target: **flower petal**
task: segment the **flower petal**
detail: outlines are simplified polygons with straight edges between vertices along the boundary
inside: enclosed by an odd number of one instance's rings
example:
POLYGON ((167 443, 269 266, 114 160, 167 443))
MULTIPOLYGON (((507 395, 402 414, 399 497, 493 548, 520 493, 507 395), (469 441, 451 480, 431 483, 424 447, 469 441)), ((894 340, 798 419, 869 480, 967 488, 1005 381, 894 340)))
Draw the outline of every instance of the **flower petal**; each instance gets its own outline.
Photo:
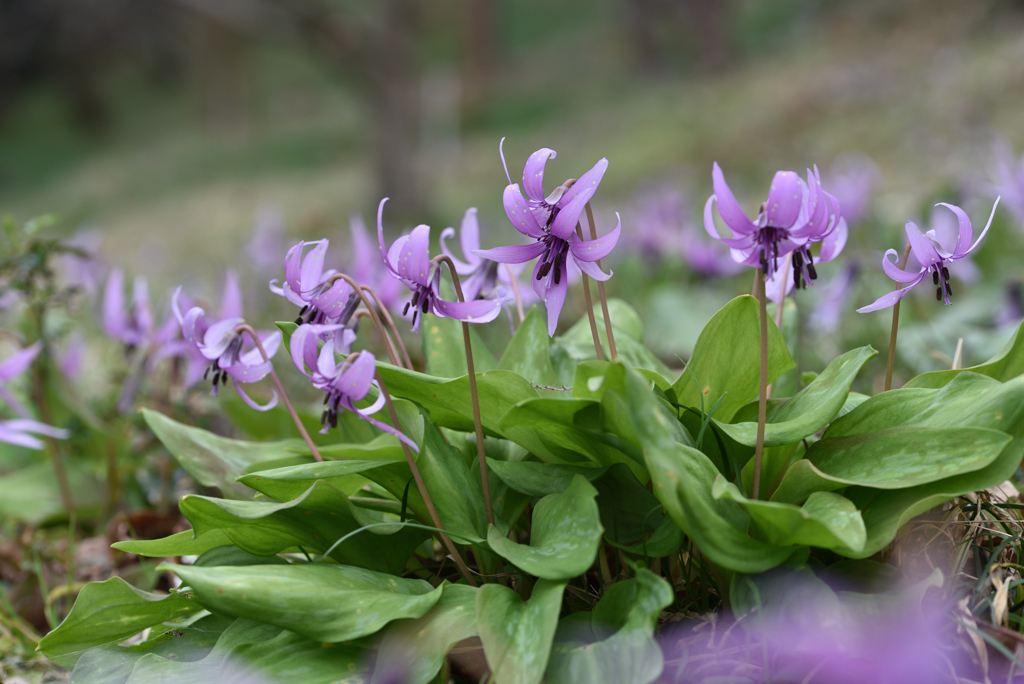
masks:
POLYGON ((1001 195, 996 199, 985 227, 977 239, 961 256, 968 254, 974 250, 985 236, 992 224, 995 212, 1001 199, 1001 195))
POLYGON ((823 262, 831 261, 843 251, 848 237, 848 229, 847 224, 844 218, 840 217, 839 221, 835 229, 827 236, 822 240, 820 253, 818 261, 823 262))
POLYGON ((566 240, 574 231, 581 212, 594 195, 608 166, 608 160, 603 158, 595 166, 580 177, 577 182, 558 200, 559 212, 550 226, 550 232, 554 235, 566 240))
POLYGON ((765 211, 768 225, 788 229, 794 225, 800 215, 804 197, 803 198, 804 184, 797 173, 790 171, 778 171, 773 179, 766 204, 765 211))
POLYGON ((867 313, 883 309, 892 306, 898 302, 909 293, 911 289, 919 283, 923 279, 926 272, 922 272, 916 281, 903 288, 895 290, 884 295, 871 304, 861 308, 857 309, 857 313, 867 313))
POLYGON ((517 230, 526 236, 537 239, 544 237, 545 232, 530 209, 529 203, 523 196, 518 184, 510 184, 504 189, 503 202, 506 213, 510 221, 517 230))
POLYGON ((430 268, 429 247, 429 226, 421 224, 415 228, 403 242, 400 250, 397 255, 397 261, 394 265, 401 277, 425 287, 428 283, 428 276, 430 268))
POLYGON ((455 266, 456 272, 461 276, 469 275, 475 271, 474 263, 479 263, 479 260, 473 252, 463 252, 467 259, 472 259, 472 263, 468 263, 457 258, 450 250, 445 242, 456 234, 454 228, 448 227, 443 230, 439 239, 441 253, 450 258, 455 266))
POLYGON ((242 299, 237 277, 233 270, 228 269, 225 275, 221 312, 221 318, 241 318, 243 314, 242 299))
POLYGON ((300 286, 297 292, 301 295, 305 295, 320 284, 322 280, 324 263, 329 240, 324 239, 305 244, 313 244, 313 249, 308 252, 302 260, 299 275, 300 286))
POLYGON ((273 368, 272 362, 267 361, 254 364, 239 363, 223 367, 223 370, 234 380, 239 383, 254 383, 260 381, 270 373, 273 368))
POLYGON ((42 349, 42 340, 37 342, 16 352, 2 362, 0 362, 0 383, 8 381, 25 371, 42 349))
POLYGON ((618 222, 614 230, 594 240, 586 241, 581 240, 574 234, 570 240, 570 249, 577 260, 592 262, 605 258, 615 248, 621 232, 621 218, 616 211, 618 222))
POLYGON ((372 354, 366 351, 360 351, 353 361, 343 370, 333 385, 353 401, 358 401, 364 398, 368 392, 373 380, 376 371, 375 358, 372 354))
POLYGON ((952 255, 959 258, 967 253, 973 240, 973 228, 970 220, 966 214, 960 207, 946 203, 938 203, 934 206, 941 206, 947 208, 956 215, 958 222, 958 235, 952 255))
MULTIPOLYGON (((755 245, 755 233, 752 232, 747 234, 739 233, 734 233, 740 237, 728 238, 722 237, 718 232, 714 222, 712 210, 712 205, 718 202, 718 196, 714 194, 710 196, 705 205, 704 212, 704 224, 706 232, 716 240, 733 249, 745 249, 755 245)), ((721 205, 719 202, 719 212, 721 215, 721 205)))
POLYGON ((527 262, 540 256, 545 252, 546 246, 540 242, 536 242, 526 245, 513 245, 500 247, 484 250, 476 250, 475 255, 481 258, 502 263, 518 264, 527 262))
POLYGON ((563 277, 559 283, 553 285, 547 289, 544 299, 548 315, 548 327, 549 337, 553 337, 556 330, 560 313, 564 303, 568 287, 568 277, 563 277))
POLYGON ((273 390, 273 395, 266 405, 260 405, 245 392, 241 385, 236 383, 235 388, 239 395, 247 405, 257 411, 263 412, 268 411, 276 407, 279 398, 276 390, 273 390))
MULTIPOLYGON (((755 231, 757 227, 746 215, 740 207, 724 178, 724 174, 716 161, 713 166, 713 183, 714 195, 717 199, 718 212, 728 227, 735 233, 741 235, 746 235, 755 231)), ((708 222, 704 221, 707 229, 708 222)), ((711 234, 718 239, 716 234, 711 234)))
POLYGON ((477 208, 471 207, 465 213, 460 228, 460 240, 463 253, 468 261, 475 250, 480 249, 479 230, 479 226, 477 214, 477 208))
POLYGON ((574 261, 581 270, 590 277, 598 281, 607 281, 614 274, 610 271, 606 275, 597 264, 593 262, 578 259, 573 255, 574 261))
POLYGON ((120 269, 115 268, 110 273, 104 290, 103 313, 103 327, 106 334, 111 337, 129 343, 125 338, 128 333, 128 326, 125 311, 123 274, 120 269))
POLYGON ((490 300, 477 300, 465 302, 449 302, 438 297, 433 297, 433 313, 438 316, 451 318, 469 323, 486 323, 495 319, 501 311, 502 302, 490 300))
POLYGON ((205 357, 211 360, 219 358, 226 350, 236 335, 235 328, 245 321, 240 318, 225 318, 214 323, 204 332, 202 344, 197 345, 205 357))
POLYGON ((930 266, 942 261, 941 257, 938 253, 932 241, 927 238, 912 221, 907 221, 905 228, 911 247, 913 254, 921 266, 926 269, 930 266))
POLYGON ((556 157, 556 152, 548 148, 542 148, 530 155, 525 165, 523 175, 523 186, 528 197, 536 201, 542 201, 545 196, 543 185, 543 179, 546 161, 556 157))
POLYGON ((389 425, 371 417, 367 414, 352 406, 350 410, 364 420, 377 428, 394 436, 406 444, 417 453, 419 453, 419 447, 408 437, 404 433, 389 425))
POLYGON ((765 289, 766 295, 770 301, 777 302, 792 291, 795 283, 794 270, 792 265, 787 269, 780 269, 774 272, 772 276, 765 279, 765 289), (782 287, 783 276, 785 274, 786 288, 783 294, 782 287))

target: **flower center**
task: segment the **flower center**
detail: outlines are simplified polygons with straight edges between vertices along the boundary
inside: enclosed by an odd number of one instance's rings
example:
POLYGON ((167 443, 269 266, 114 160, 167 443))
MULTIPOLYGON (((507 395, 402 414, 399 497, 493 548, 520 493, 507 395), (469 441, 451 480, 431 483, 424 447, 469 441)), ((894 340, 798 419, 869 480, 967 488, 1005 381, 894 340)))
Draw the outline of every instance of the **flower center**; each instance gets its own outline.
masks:
POLYGON ((226 385, 228 378, 228 374, 221 365, 222 360, 224 367, 236 365, 238 362, 242 345, 242 336, 239 332, 233 338, 226 349, 221 356, 211 362, 207 367, 203 376, 204 380, 208 379, 210 372, 213 371, 212 385, 214 395, 216 396, 219 385, 226 385))
POLYGON ((539 267, 536 273, 536 279, 541 280, 551 272, 554 285, 560 284, 562 270, 566 262, 566 256, 569 246, 568 241, 549 234, 538 240, 546 245, 546 250, 541 258, 539 267))
POLYGON ((773 277, 778 268, 779 243, 788 238, 788 229, 770 226, 766 226, 757 231, 756 238, 761 254, 760 259, 761 267, 768 278, 773 277))
POLYGON ((796 289, 804 289, 817 278, 816 270, 808 246, 803 246, 794 251, 793 256, 794 285, 796 289))
POLYGON ((930 267, 933 283, 936 287, 936 297, 937 301, 944 301, 945 305, 950 305, 951 288, 949 282, 949 274, 948 269, 943 262, 939 262, 930 267))

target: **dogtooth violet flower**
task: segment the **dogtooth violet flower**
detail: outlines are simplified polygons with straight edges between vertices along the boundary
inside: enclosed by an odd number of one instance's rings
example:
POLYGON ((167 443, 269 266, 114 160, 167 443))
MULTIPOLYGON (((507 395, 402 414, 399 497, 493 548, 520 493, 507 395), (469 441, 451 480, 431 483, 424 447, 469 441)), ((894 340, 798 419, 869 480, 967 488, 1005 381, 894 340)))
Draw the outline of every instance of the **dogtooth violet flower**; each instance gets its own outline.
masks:
POLYGON ((162 347, 173 341, 178 336, 178 327, 175 320, 170 317, 157 328, 152 312, 146 279, 138 277, 134 280, 131 306, 126 306, 124 295, 124 277, 120 269, 113 269, 109 274, 104 292, 102 319, 103 330, 109 336, 122 342, 129 348, 147 347, 151 346, 162 347))
POLYGON ((607 281, 612 273, 605 274, 594 262, 606 257, 616 245, 621 231, 621 218, 614 230, 595 240, 584 241, 574 232, 581 213, 594 195, 608 166, 608 159, 602 159, 568 188, 562 184, 545 197, 543 186, 543 176, 547 160, 555 158, 556 152, 548 148, 543 148, 530 155, 524 168, 523 181, 526 197, 518 184, 511 182, 502 152, 502 158, 509 184, 503 193, 503 202, 508 218, 519 232, 536 241, 530 244, 505 246, 475 252, 478 256, 501 263, 519 264, 538 259, 533 275, 533 290, 546 302, 549 336, 554 334, 568 288, 567 259, 571 253, 574 262, 585 274, 596 280, 607 281))
MULTIPOLYGON (((476 208, 470 208, 465 213, 459 229, 459 236, 463 260, 456 257, 448 247, 446 240, 456 236, 455 228, 449 227, 442 231, 439 241, 441 252, 452 260, 462 283, 464 295, 467 300, 486 299, 509 301, 513 299, 508 268, 502 268, 498 262, 478 256, 476 252, 480 250, 479 227, 476 208)), ((522 271, 522 265, 512 265, 513 272, 517 275, 522 271)))
POLYGON ((840 206, 836 199, 821 188, 818 170, 808 170, 806 183, 793 171, 778 171, 773 178, 767 200, 761 206, 757 221, 751 221, 742 210, 732 193, 717 162, 713 165, 713 182, 714 192, 705 204, 704 221, 706 231, 714 238, 730 248, 732 258, 738 263, 762 268, 766 278, 771 279, 779 268, 778 261, 787 254, 793 253, 794 287, 801 288, 817 277, 810 251, 811 244, 822 240, 835 230, 841 217, 840 206), (712 206, 717 206, 719 215, 734 234, 731 238, 721 236, 715 227, 712 206))
POLYGON ((440 291, 441 268, 431 261, 429 254, 429 239, 430 227, 422 224, 414 228, 412 232, 397 239, 390 248, 386 249, 383 235, 382 214, 384 205, 388 198, 384 198, 378 206, 378 237, 380 253, 386 267, 392 276, 411 290, 412 296, 403 309, 403 315, 407 315, 411 307, 413 314, 413 331, 419 330, 420 314, 432 313, 439 317, 447 317, 470 323, 486 323, 495 319, 502 308, 502 302, 490 300, 469 300, 462 302, 450 302, 442 299, 440 291))
POLYGON ((28 410, 11 392, 7 387, 8 383, 27 369, 42 349, 42 342, 36 343, 18 351, 0 363, 0 399, 4 400, 19 417, 13 420, 0 420, 0 441, 32 449, 42 449, 45 444, 31 433, 39 434, 63 440, 69 436, 67 431, 34 420, 28 410))
MULTIPOLYGON (((809 267, 813 269, 817 264, 832 261, 843 251, 848 238, 848 229, 845 219, 841 217, 835 229, 821 240, 820 253, 816 256, 810 255, 809 267)), ((780 298, 789 294, 795 288, 799 272, 796 267, 796 256, 790 266, 789 271, 777 270, 771 278, 766 279, 766 295, 771 301, 778 302, 780 298), (784 277, 786 284, 785 294, 781 292, 784 277)))
POLYGON ((337 325, 318 325, 302 324, 293 334, 290 341, 290 348, 292 359, 297 368, 310 380, 315 388, 325 392, 324 404, 325 408, 321 417, 322 428, 320 432, 324 434, 338 425, 338 415, 346 409, 376 427, 396 437, 418 452, 417 444, 396 428, 370 417, 383 407, 386 400, 375 379, 375 357, 367 351, 360 351, 349 356, 340 365, 335 358, 336 349, 332 335, 318 350, 319 339, 331 332, 337 325), (354 405, 368 396, 371 386, 378 387, 378 398, 368 407, 361 409, 354 405))
MULTIPOLYGON (((212 395, 217 396, 219 385, 226 384, 229 377, 234 380, 236 389, 246 404, 259 411, 271 410, 277 404, 278 396, 275 390, 271 400, 262 407, 247 395, 240 385, 257 382, 268 375, 273 367, 269 360, 264 360, 258 348, 252 347, 246 350, 242 332, 236 329, 243 324, 241 298, 234 275, 229 272, 226 282, 225 293, 220 316, 216 318, 207 315, 206 311, 198 306, 192 306, 183 315, 181 311, 181 286, 176 290, 172 299, 172 310, 181 327, 183 338, 207 361, 206 369, 202 377, 206 379, 212 371, 212 395)), ((272 333, 259 333, 261 342, 269 359, 274 356, 281 343, 282 335, 279 330, 272 333)))
POLYGON ((945 203, 935 205, 945 207, 955 214, 959 223, 958 236, 953 251, 948 251, 940 245, 933 229, 923 234, 913 221, 907 221, 905 228, 912 252, 920 265, 919 272, 902 270, 890 257, 898 259, 897 251, 891 248, 884 253, 882 264, 887 276, 904 286, 881 297, 869 305, 856 310, 860 313, 868 313, 892 306, 898 302, 912 289, 926 278, 929 273, 936 290, 936 299, 950 305, 951 288, 949 284, 949 265, 971 253, 979 244, 991 226, 1000 198, 997 197, 985 228, 973 243, 973 227, 965 212, 959 207, 945 203))
POLYGON ((371 287, 380 299, 382 304, 390 309, 396 309, 402 296, 402 285, 386 269, 382 270, 379 266, 377 247, 372 244, 371 238, 361 214, 353 214, 350 219, 351 248, 348 273, 358 283, 371 287))

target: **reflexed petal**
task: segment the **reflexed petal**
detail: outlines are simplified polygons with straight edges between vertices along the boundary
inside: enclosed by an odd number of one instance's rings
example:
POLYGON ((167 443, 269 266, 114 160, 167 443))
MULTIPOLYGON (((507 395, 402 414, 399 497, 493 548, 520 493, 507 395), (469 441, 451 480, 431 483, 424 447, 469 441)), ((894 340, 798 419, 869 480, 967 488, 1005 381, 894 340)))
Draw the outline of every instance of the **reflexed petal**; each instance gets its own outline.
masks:
POLYGON ((236 335, 235 328, 245 322, 240 318, 228 318, 216 322, 209 327, 203 336, 203 342, 197 345, 205 357, 211 360, 219 358, 226 350, 236 335))
POLYGON ((601 159, 593 168, 585 173, 579 179, 562 197, 558 203, 561 208, 550 227, 550 232, 554 235, 566 240, 574 231, 581 212, 594 195, 608 166, 608 159, 601 159))
POLYGON ((223 293, 221 313, 221 318, 241 318, 243 309, 242 306, 242 299, 236 273, 230 269, 226 273, 223 293))
POLYGON ((528 202, 523 196, 518 185, 512 184, 506 187, 503 196, 503 202, 506 213, 510 221, 517 230, 525 235, 537 239, 545 236, 545 232, 531 211, 528 202))
POLYGON ((570 240, 570 249, 577 260, 592 262, 605 258, 614 248, 619 238, 621 231, 621 219, 616 212, 618 222, 616 228, 605 235, 589 241, 582 241, 574 234, 570 240))
POLYGON ((460 228, 460 240, 463 253, 467 260, 470 260, 475 251, 480 248, 479 231, 479 227, 477 215, 477 210, 475 207, 466 210, 460 228))
POLYGON ((354 291, 344 280, 336 280, 327 291, 320 294, 310 300, 310 303, 322 312, 329 319, 336 318, 342 315, 354 291))
POLYGON ((746 250, 731 248, 730 251, 730 255, 736 263, 756 267, 760 266, 760 251, 755 249, 746 250))
POLYGON ((451 318, 469 323, 486 323, 495 319, 501 310, 502 302, 490 300, 479 300, 464 302, 451 302, 435 297, 433 303, 433 313, 438 316, 451 318))
POLYGON ((205 331, 205 321, 201 320, 206 316, 204 310, 199 307, 193 307, 187 312, 182 320, 181 326, 183 337, 197 349, 202 345, 202 338, 205 331))
MULTIPOLYGON (((704 210, 704 224, 706 232, 716 240, 733 249, 746 249, 756 244, 755 233, 744 234, 736 233, 740 237, 728 238, 722 237, 718 232, 714 224, 712 209, 712 205, 717 202, 717 195, 712 195, 706 202, 704 210)), ((719 212, 721 215, 721 206, 719 203, 719 212)))
POLYGON ((377 428, 394 436, 406 444, 417 453, 419 453, 419 447, 408 437, 404 433, 389 425, 371 417, 370 415, 352 406, 347 408, 364 420, 377 428))
POLYGON ((333 380, 337 374, 338 368, 335 353, 334 338, 329 338, 320 349, 316 365, 317 373, 322 377, 333 380))
POLYGON ((882 296, 873 303, 867 306, 857 309, 857 313, 867 313, 883 309, 892 306, 898 302, 915 286, 922 280, 926 272, 922 272, 917 280, 911 284, 903 288, 895 290, 882 296))
POLYGON ((305 295, 322 282, 323 268, 329 240, 324 239, 309 243, 315 247, 302 259, 300 271, 300 286, 298 291, 301 295, 305 295))
POLYGON ((332 384, 353 401, 359 401, 366 396, 373 381, 376 369, 375 364, 375 357, 367 351, 360 351, 353 361, 341 372, 340 377, 332 384))
POLYGON ((70 437, 70 432, 65 429, 56 427, 31 419, 16 419, 3 422, 3 425, 12 430, 23 432, 31 432, 51 437, 57 439, 66 439, 70 437))
MULTIPOLYGON (((740 207, 724 178, 722 171, 716 161, 713 166, 713 183, 714 195, 717 199, 718 212, 728 227, 735 233, 741 235, 746 235, 754 231, 757 227, 746 215, 740 207)), ((708 225, 707 219, 705 225, 706 229, 708 225)), ((716 234, 711 234, 718 239, 716 234)))
POLYGON ((549 337, 553 337, 556 330, 560 313, 564 303, 568 287, 568 277, 563 277, 559 283, 547 288, 546 295, 544 299, 548 315, 548 327, 549 337))
POLYGON ((6 382, 25 371, 42 349, 42 341, 37 342, 16 352, 2 362, 0 362, 0 382, 6 382))
POLYGON ((455 266, 455 270, 461 276, 469 275, 475 271, 475 264, 479 263, 479 258, 472 252, 463 252, 467 259, 470 263, 461 260, 454 255, 448 247, 446 241, 455 235, 455 228, 448 227, 443 230, 440 236, 439 241, 441 252, 451 260, 455 266))
POLYGON ((387 268, 397 277, 398 274, 390 258, 392 252, 394 252, 394 245, 389 252, 385 246, 383 234, 382 216, 384 204, 390 199, 385 197, 380 202, 378 208, 378 239, 381 258, 387 268))
MULTIPOLYGON (((305 376, 310 377, 310 370, 316 370, 317 354, 318 350, 317 341, 318 337, 317 328, 322 327, 305 324, 298 327, 292 335, 290 341, 290 350, 293 363, 305 376)), ((332 328, 337 326, 328 326, 332 328)))
POLYGON ((974 250, 985 236, 992 224, 995 212, 1001 199, 1001 196, 996 198, 995 202, 985 227, 977 239, 964 253, 958 256, 964 256, 974 250))
POLYGON ((300 278, 301 270, 302 252, 306 243, 301 241, 288 250, 285 260, 285 281, 290 287, 293 292, 297 292, 301 290, 301 282, 300 278))
POLYGON ((912 221, 908 221, 905 228, 914 256, 922 267, 926 268, 941 261, 941 257, 938 253, 934 245, 918 228, 912 221))
POLYGON ((548 148, 542 148, 530 155, 525 165, 523 175, 523 186, 527 196, 536 201, 542 201, 545 196, 543 185, 543 179, 546 161, 556 157, 556 152, 548 148))
POLYGON ((246 393, 240 384, 235 384, 235 388, 239 395, 248 406, 260 412, 268 411, 276 407, 279 398, 276 390, 273 390, 273 395, 266 405, 260 405, 246 393))
POLYGON ((242 383, 252 383, 257 382, 267 376, 273 368, 273 363, 268 361, 255 364, 249 364, 241 363, 223 367, 223 370, 237 382, 242 383))
POLYGON ((822 240, 820 254, 818 261, 822 262, 826 262, 830 261, 840 254, 844 248, 848 237, 848 228, 845 219, 840 218, 838 224, 834 230, 822 240))
POLYGON ((610 271, 606 275, 597 264, 593 262, 577 259, 574 253, 573 257, 576 264, 585 274, 597 281, 607 281, 614 274, 610 271))
POLYGON ((108 277, 104 292, 103 311, 103 327, 107 335, 126 342, 125 338, 128 331, 128 327, 125 312, 123 275, 120 269, 113 269, 108 277))
MULTIPOLYGON (((263 349, 266 353, 268 359, 273 358, 279 349, 283 338, 281 330, 269 332, 258 332, 263 349)), ((263 356, 259 349, 254 346, 253 348, 240 355, 239 359, 241 363, 251 365, 264 362, 263 356)))
POLYGON ((140 334, 140 342, 143 342, 142 336, 147 336, 152 331, 153 321, 148 292, 148 288, 146 280, 141 277, 137 277, 133 284, 133 311, 137 330, 140 334))
POLYGON ((765 209, 768 225, 777 227, 790 228, 795 224, 800 214, 803 201, 803 182, 797 174, 791 171, 780 171, 775 174, 772 182, 765 209))
POLYGON ((546 246, 540 242, 536 242, 526 245, 513 245, 494 248, 486 250, 476 250, 476 256, 501 263, 505 263, 518 264, 527 262, 540 256, 545 252, 546 246))
POLYGON ((940 206, 945 207, 954 213, 957 217, 959 226, 958 235, 952 255, 958 257, 962 256, 968 252, 973 239, 973 228, 969 218, 961 208, 947 203, 939 203, 934 206, 940 206))
POLYGON ((408 280, 424 286, 428 285, 428 276, 430 268, 429 247, 429 226, 421 224, 414 229, 403 243, 397 257, 397 261, 394 265, 401 277, 408 280))

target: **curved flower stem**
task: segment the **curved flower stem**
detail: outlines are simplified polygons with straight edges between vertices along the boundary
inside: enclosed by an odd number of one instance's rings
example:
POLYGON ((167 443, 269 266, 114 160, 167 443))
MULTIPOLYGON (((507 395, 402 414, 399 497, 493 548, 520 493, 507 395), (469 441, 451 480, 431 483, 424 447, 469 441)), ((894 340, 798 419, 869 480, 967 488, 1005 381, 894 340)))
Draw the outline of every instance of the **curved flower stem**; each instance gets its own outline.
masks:
MULTIPOLYGON (((784 306, 788 284, 789 273, 792 263, 792 251, 786 255, 786 257, 783 268, 783 277, 781 285, 780 295, 775 316, 775 325, 781 330, 781 326, 783 318, 784 306)), ((772 385, 768 385, 766 396, 770 399, 772 394, 772 385)))
MULTIPOLYGON (((476 587, 477 585, 463 559, 447 533, 441 521, 410 450, 403 440, 399 440, 419 492, 426 506, 434 527, 441 531, 440 536, 464 578, 470 586, 476 587)), ((394 428, 400 431, 401 427, 398 417, 385 383, 379 371, 374 371, 380 392, 384 397, 394 428)))
POLYGON ((762 268, 757 268, 755 274, 755 288, 758 294, 760 314, 760 370, 758 420, 754 458, 751 498, 756 501, 759 497, 766 417, 767 397, 767 367, 768 363, 767 334, 767 314, 765 284, 764 274, 762 268))
POLYGON ((359 295, 382 339, 389 358, 392 364, 398 367, 402 367, 395 350, 390 340, 387 335, 383 325, 375 310, 373 303, 369 298, 361 285, 344 273, 339 273, 330 277, 327 281, 329 283, 340 279, 345 281, 359 295))
POLYGON ((518 279, 511 264, 505 264, 510 278, 510 283, 513 293, 520 324, 524 322, 525 318, 521 295, 520 292, 518 279))
MULTIPOLYGON (((604 284, 602 281, 598 281, 597 286, 603 313, 611 358, 615 359, 617 354, 613 331, 611 318, 609 312, 604 284)), ((590 226, 590 232, 591 240, 597 240, 596 224, 589 201, 585 206, 588 222, 590 226)), ((601 260, 596 260, 597 268, 601 268, 601 260)))
MULTIPOLYGON (((372 317, 369 311, 364 308, 360 308, 353 314, 358 318, 367 318, 371 319, 371 325, 372 323, 372 317)), ((387 344, 394 344, 391 336, 389 332, 385 329, 383 334, 387 336, 387 344)))
MULTIPOLYGON (((582 283, 585 299, 585 303, 590 326, 595 347, 596 357, 598 361, 604 361, 604 356, 600 340, 593 308, 593 304, 589 287, 589 278, 586 273, 582 273, 582 283)), ((576 231, 581 240, 583 239, 581 225, 577 223, 576 231)))
POLYGON ((396 324, 390 313, 375 290, 371 286, 363 285, 362 290, 369 293, 374 298, 378 309, 383 318, 387 323, 394 336, 394 341, 390 342, 393 346, 396 342, 406 368, 412 370, 413 366, 409 355, 396 324))
MULTIPOLYGON (((487 517, 489 524, 493 525, 495 520, 492 505, 481 418, 474 363, 472 351, 469 324, 462 320, 462 325, 469 381, 472 406, 482 487, 487 517)), ((437 264, 445 263, 452 277, 454 287, 460 302, 466 302, 459 278, 453 263, 450 258, 444 255, 439 255, 432 260, 437 264)))
MULTIPOLYGON (((896 302, 893 307, 893 314, 888 355, 884 388, 884 392, 890 390, 892 382, 899 317, 900 302, 896 302)), ((900 263, 900 269, 904 269, 908 260, 911 249, 911 245, 908 243, 903 252, 900 263)), ((902 285, 898 289, 902 289, 902 285)))
MULTIPOLYGON (((271 366, 270 376, 274 385, 292 420, 315 460, 320 462, 324 460, 298 415, 274 369, 271 366)), ((235 328, 235 333, 247 333, 266 362, 271 362, 267 354, 258 335, 250 325, 242 324, 235 328)))

